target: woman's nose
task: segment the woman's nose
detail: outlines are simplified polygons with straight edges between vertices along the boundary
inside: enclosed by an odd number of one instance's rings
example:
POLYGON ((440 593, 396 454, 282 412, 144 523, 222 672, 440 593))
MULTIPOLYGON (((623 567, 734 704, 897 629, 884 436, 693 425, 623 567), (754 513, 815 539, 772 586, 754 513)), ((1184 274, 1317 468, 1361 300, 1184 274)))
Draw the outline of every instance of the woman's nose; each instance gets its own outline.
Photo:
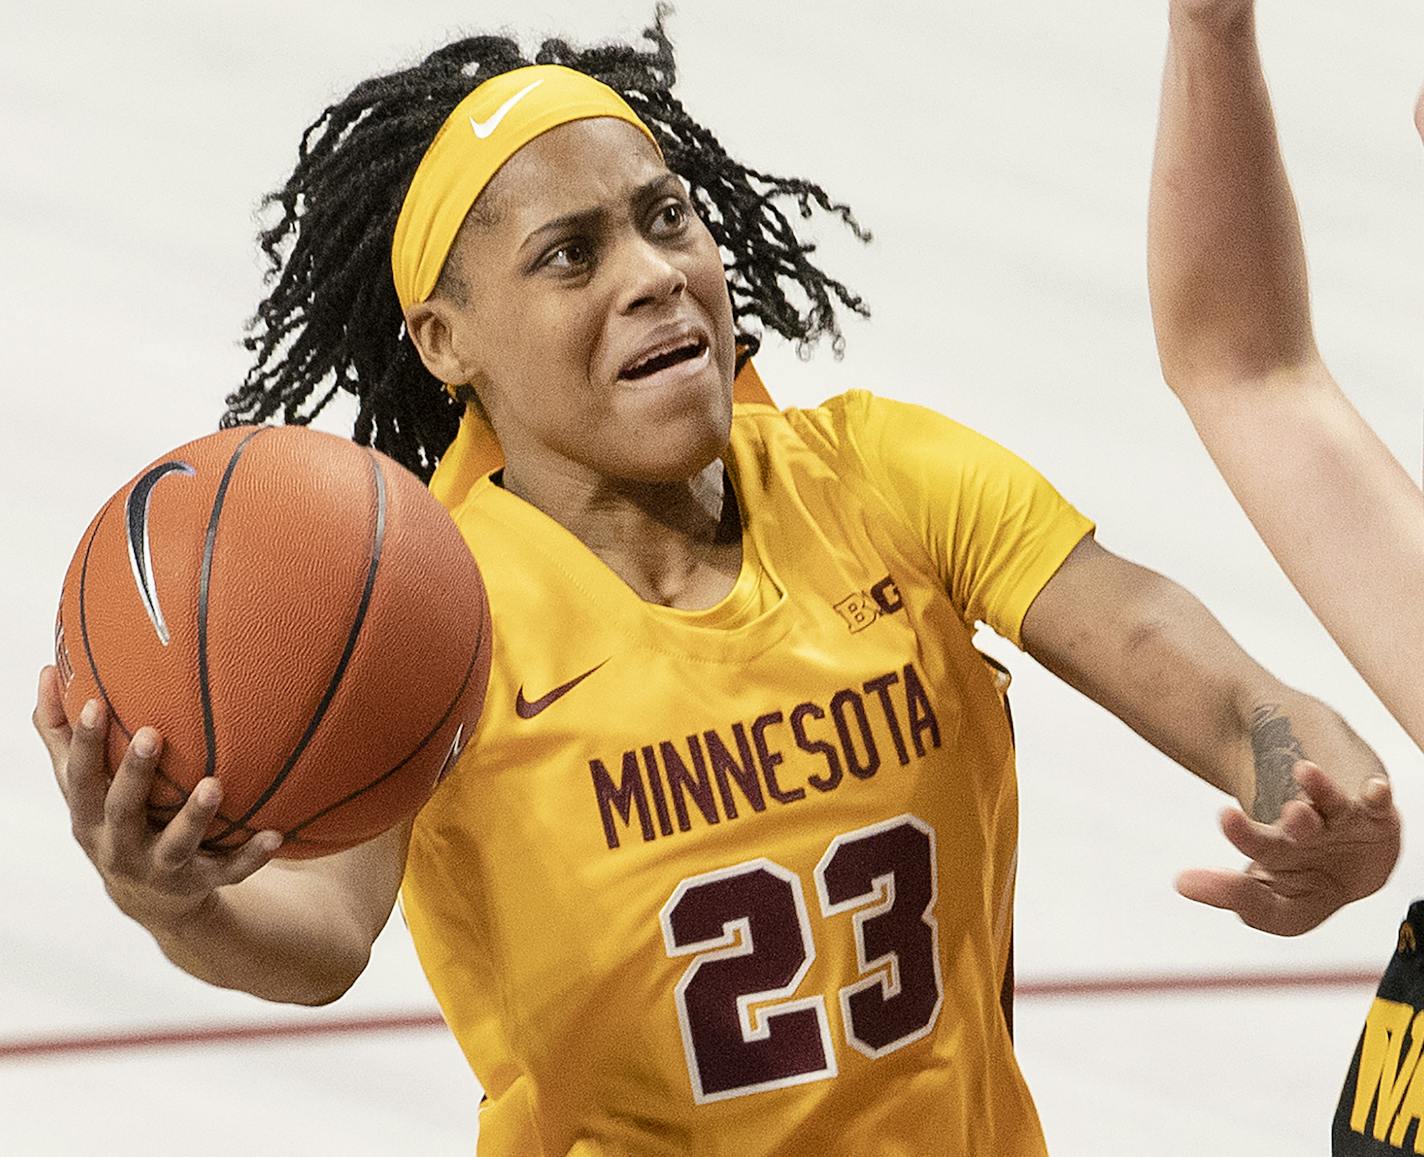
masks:
POLYGON ((624 269, 620 270, 623 280, 620 298, 620 309, 625 313, 680 295, 687 283, 687 276, 659 247, 641 238, 627 245, 624 269))

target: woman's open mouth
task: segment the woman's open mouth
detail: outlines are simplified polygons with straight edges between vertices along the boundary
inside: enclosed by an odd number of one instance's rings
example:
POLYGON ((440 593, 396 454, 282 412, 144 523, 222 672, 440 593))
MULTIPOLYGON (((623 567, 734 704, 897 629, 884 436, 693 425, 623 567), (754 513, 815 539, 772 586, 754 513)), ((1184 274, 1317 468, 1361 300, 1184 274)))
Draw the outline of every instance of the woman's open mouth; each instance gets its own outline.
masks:
POLYGON ((695 372, 707 364, 710 352, 709 344, 704 335, 693 333, 662 344, 638 357, 620 371, 619 380, 640 385, 663 384, 695 372))

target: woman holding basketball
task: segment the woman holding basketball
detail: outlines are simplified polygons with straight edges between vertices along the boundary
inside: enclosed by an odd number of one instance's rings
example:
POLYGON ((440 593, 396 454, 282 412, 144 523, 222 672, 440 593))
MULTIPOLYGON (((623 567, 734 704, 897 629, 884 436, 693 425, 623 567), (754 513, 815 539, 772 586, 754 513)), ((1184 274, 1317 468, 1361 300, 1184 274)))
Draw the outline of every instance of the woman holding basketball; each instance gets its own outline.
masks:
POLYGON ((106 793, 98 713, 68 734, 48 671, 36 714, 84 844, 118 902, 194 975, 279 1000, 331 1001, 354 980, 398 893, 436 997, 489 1097, 481 1113, 480 1150, 493 1153, 914 1152, 1041 1154, 1045 1148, 999 1001, 1009 962, 1016 813, 1012 740, 998 675, 971 645, 972 624, 984 620, 1255 814, 1232 820, 1237 846, 1282 851, 1242 915, 1272 932, 1299 933, 1384 882, 1398 852, 1398 821, 1382 785, 1372 807, 1356 796, 1383 768, 1335 714, 1263 672, 1187 592, 1097 546, 1090 523, 1019 459, 943 417, 854 392, 807 411, 772 408, 747 360, 762 325, 800 342, 837 334, 834 308, 860 302, 814 266, 777 205, 783 197, 855 220, 814 185, 741 167, 672 98, 673 58, 659 20, 648 52, 546 44, 533 68, 502 38, 461 40, 409 70, 362 84, 311 128, 264 243, 277 276, 251 339, 258 365, 230 403, 229 420, 304 419, 342 387, 361 400, 356 433, 430 478, 482 563, 496 634, 485 712, 458 765, 415 821, 346 854, 266 867, 272 836, 224 859, 198 848, 218 793, 208 786, 159 834, 142 824, 158 737, 141 730, 106 793))
MULTIPOLYGON (((1253 0, 1174 0, 1152 184, 1148 255, 1154 321, 1164 376, 1185 407, 1227 482, 1288 576, 1370 686, 1418 745, 1424 746, 1424 601, 1418 596, 1424 569, 1424 496, 1339 389, 1315 345, 1300 227, 1281 158, 1256 43, 1253 0)), ((1381 1081, 1386 1039, 1424 1007, 1424 977, 1417 948, 1424 936, 1424 900, 1410 907, 1356 1050, 1335 1116, 1332 1151, 1339 1155, 1386 1154, 1418 1149, 1418 1098, 1391 1099, 1381 1081)), ((1192 873, 1182 881, 1185 894, 1206 903, 1237 908, 1248 882, 1222 873, 1192 873)), ((1414 110, 1416 126, 1424 136, 1423 93, 1414 110)))

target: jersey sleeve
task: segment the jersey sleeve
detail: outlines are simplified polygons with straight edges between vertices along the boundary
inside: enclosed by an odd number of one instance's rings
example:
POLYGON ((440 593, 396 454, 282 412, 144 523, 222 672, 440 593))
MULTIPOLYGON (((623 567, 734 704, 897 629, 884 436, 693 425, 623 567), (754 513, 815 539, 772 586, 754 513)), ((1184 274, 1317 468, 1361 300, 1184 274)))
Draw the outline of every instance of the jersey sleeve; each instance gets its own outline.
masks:
POLYGON ((1030 605, 1076 544, 1095 527, 1026 462, 991 440, 930 409, 852 391, 826 404, 824 433, 842 444, 841 451, 850 453, 868 481, 926 548, 950 597, 966 623, 983 622, 1021 648, 1021 624, 1030 605))

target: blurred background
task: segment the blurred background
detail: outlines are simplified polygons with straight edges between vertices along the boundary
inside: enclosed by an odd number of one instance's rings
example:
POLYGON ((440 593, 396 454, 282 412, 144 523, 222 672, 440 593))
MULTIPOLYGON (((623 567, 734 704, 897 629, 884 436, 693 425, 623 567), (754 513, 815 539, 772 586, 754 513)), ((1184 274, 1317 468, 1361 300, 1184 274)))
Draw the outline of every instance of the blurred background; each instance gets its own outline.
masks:
MULTIPOLYGON (((0 54, 0 539, 4 544, 0 712, 0 1151, 25 1155, 242 1153, 273 1147, 350 1155, 471 1153, 480 1091, 439 1019, 399 920, 383 934, 368 972, 342 1002, 318 1011, 278 1007, 203 986, 170 966, 140 929, 117 914, 77 846, 29 717, 64 570, 87 519, 144 462, 210 429, 248 362, 238 340, 261 291, 253 210, 288 173, 302 128, 360 79, 411 61, 460 33, 506 28, 531 47, 549 33, 582 42, 634 38, 653 13, 647 0, 492 3, 260 0, 201 5, 156 0, 26 5, 7 0, 0 54)), ((870 302, 872 321, 847 320, 844 359, 768 343, 757 364, 779 401, 804 405, 854 386, 936 407, 1017 450, 1099 523, 1100 541, 1193 589, 1251 653, 1286 680, 1332 703, 1388 762, 1406 818, 1424 815, 1424 762, 1315 624, 1234 505, 1157 372, 1143 271, 1147 184, 1167 18, 1164 0, 1044 3, 683 0, 672 19, 685 105, 748 164, 819 180, 876 234, 866 247, 828 223, 818 230, 826 266, 870 302)), ((1182 867, 1239 863, 1215 826, 1223 800, 999 639, 982 644, 1012 667, 1023 801, 1017 925, 1019 1053, 1054 1155, 1326 1154, 1334 1103, 1399 919, 1424 882, 1413 826, 1392 884, 1300 940, 1274 940, 1175 896, 1172 879, 1182 867)), ((1424 9, 1410 0, 1261 2, 1262 45, 1308 240, 1320 342, 1337 376, 1414 477, 1421 468, 1420 320, 1424 318, 1424 155, 1409 116, 1424 69, 1424 9)), ((320 424, 347 432, 352 410, 333 407, 320 424)))

